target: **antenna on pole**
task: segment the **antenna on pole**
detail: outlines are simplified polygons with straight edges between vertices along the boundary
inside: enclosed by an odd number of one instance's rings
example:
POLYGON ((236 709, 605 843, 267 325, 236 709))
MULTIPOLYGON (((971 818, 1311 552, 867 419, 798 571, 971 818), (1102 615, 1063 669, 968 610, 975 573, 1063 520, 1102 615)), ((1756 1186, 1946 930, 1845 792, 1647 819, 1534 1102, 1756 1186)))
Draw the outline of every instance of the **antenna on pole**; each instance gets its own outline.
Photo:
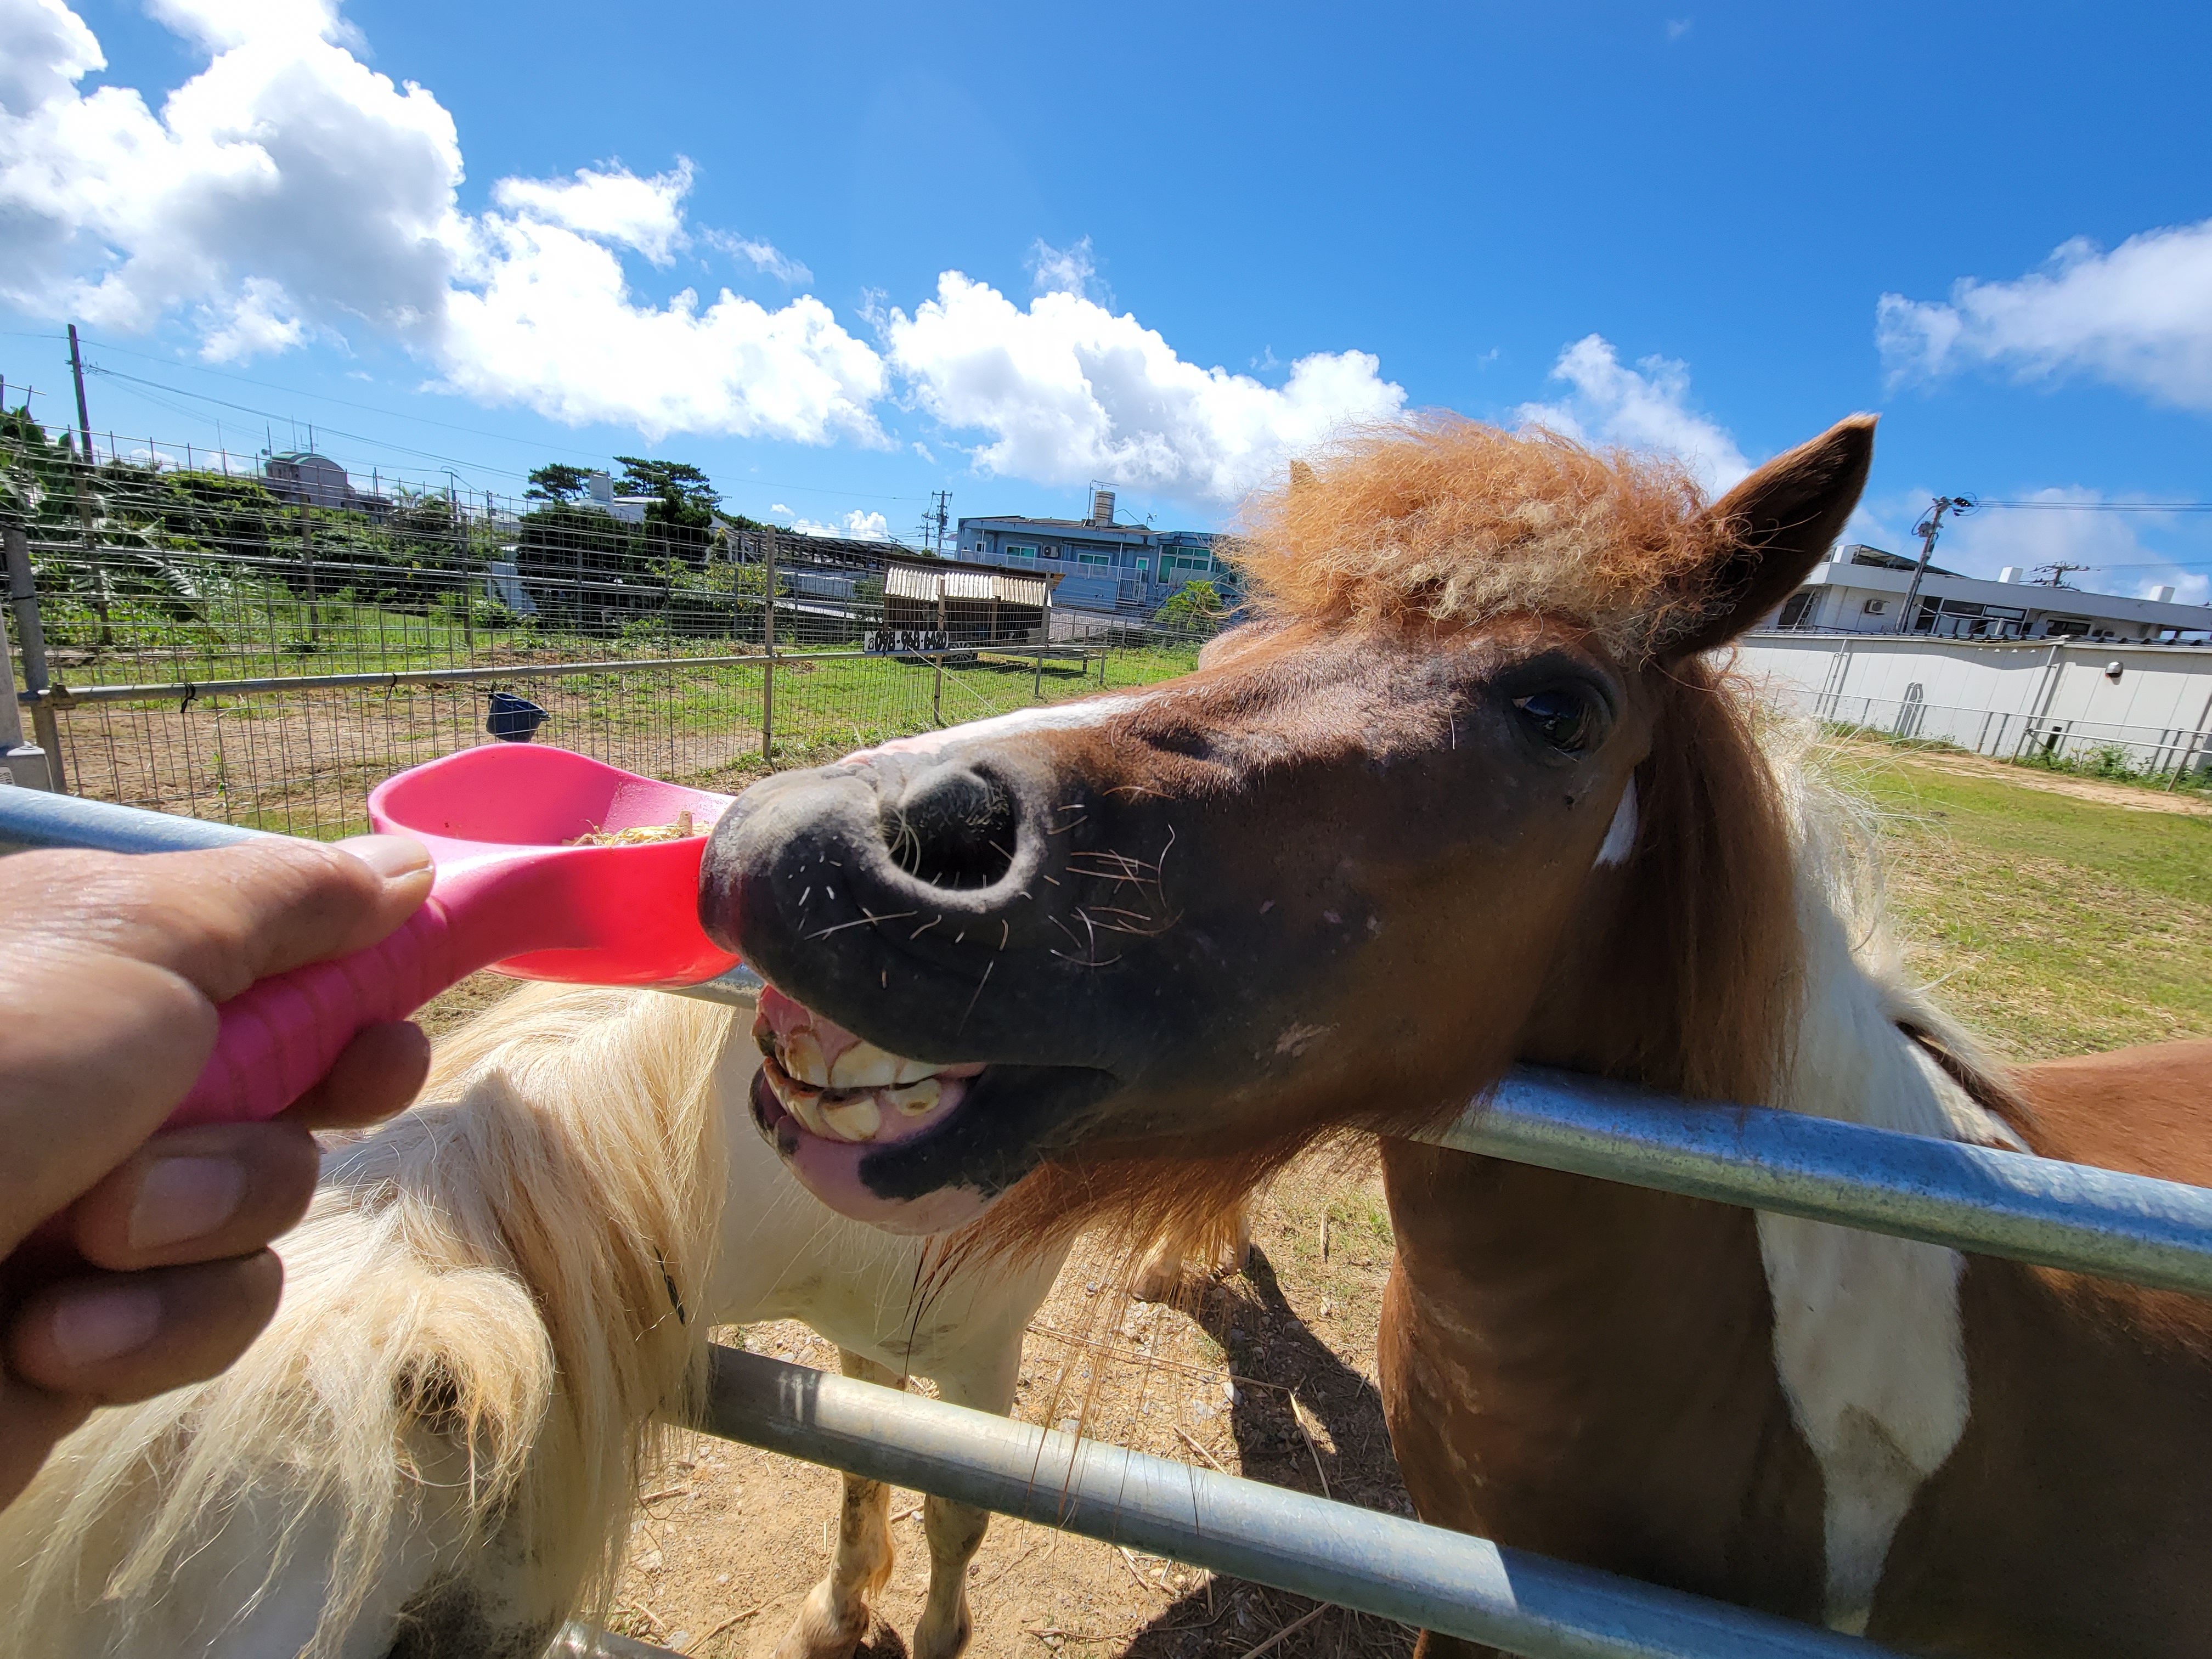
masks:
POLYGON ((1914 526, 1912 533, 1922 538, 1922 550, 1894 631, 1901 634, 1912 631, 1920 591, 1946 513, 1956 515, 1972 509, 1978 503, 1966 497, 1936 497, 1923 520, 1914 526))

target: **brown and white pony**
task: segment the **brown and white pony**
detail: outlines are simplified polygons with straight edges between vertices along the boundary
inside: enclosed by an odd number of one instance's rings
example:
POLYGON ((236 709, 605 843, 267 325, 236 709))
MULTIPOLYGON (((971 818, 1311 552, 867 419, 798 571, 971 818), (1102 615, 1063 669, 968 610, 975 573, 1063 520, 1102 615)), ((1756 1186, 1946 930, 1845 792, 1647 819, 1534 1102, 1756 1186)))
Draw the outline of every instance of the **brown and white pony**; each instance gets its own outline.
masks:
MULTIPOLYGON (((1252 514, 1244 563, 1256 615, 1181 680, 902 741, 754 787, 717 828, 703 872, 702 915, 773 981, 787 1022, 814 1009, 940 1079, 930 1109, 854 1131, 793 1107, 779 1065, 764 1067, 753 1112, 802 1181, 834 1206, 896 1228, 981 1221, 983 1245, 1045 1239, 1102 1215, 1145 1228, 1208 1210, 1331 1130, 1409 1131, 1457 1111, 1517 1061, 2198 1182, 2212 1182, 2211 1044, 2002 1072, 1904 981, 1881 924, 1875 876, 1808 775, 1758 740, 1751 702, 1711 655, 1777 607, 1838 535, 1867 477, 1875 422, 1860 416, 1777 459, 1711 507, 1674 466, 1444 418, 1373 434, 1302 466, 1252 514)), ((2212 1644, 2212 1309, 2196 1300, 1389 1139, 1384 1159, 1398 1248, 1382 1331, 1382 1385, 1402 1472, 1427 1521, 1934 1654, 2183 1656, 2212 1644)))

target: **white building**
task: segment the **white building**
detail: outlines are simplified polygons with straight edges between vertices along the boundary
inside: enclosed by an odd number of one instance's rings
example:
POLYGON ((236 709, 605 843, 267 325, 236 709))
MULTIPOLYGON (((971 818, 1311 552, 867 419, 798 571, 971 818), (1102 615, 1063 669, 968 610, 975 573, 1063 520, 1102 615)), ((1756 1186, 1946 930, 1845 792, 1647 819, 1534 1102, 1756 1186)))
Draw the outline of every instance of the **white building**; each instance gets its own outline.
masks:
MULTIPOLYGON (((2022 581, 2019 568, 2008 568, 1996 580, 1963 576, 1932 567, 1923 577, 1909 635, 1996 641, 2074 637, 2103 641, 2148 641, 2212 639, 2212 606, 2173 603, 2172 586, 2160 588, 2153 599, 2135 599, 2022 581)), ((1863 635, 1895 634, 1912 580, 1912 561, 1860 545, 1839 545, 1778 611, 1771 625, 1781 629, 1863 635)))
POLYGON ((1741 643, 1736 666, 1771 703, 1835 726, 1877 731, 1902 738, 1939 741, 2010 760, 2034 752, 2073 757, 2117 746, 2137 769, 2197 770, 2212 759, 2212 647, 2059 637, 2009 643, 1948 637, 1800 632, 1754 632, 1741 643))
POLYGON ((643 524, 646 508, 655 498, 652 496, 617 496, 613 492, 611 477, 605 471, 594 471, 586 475, 587 503, 608 513, 619 521, 633 524, 643 524))

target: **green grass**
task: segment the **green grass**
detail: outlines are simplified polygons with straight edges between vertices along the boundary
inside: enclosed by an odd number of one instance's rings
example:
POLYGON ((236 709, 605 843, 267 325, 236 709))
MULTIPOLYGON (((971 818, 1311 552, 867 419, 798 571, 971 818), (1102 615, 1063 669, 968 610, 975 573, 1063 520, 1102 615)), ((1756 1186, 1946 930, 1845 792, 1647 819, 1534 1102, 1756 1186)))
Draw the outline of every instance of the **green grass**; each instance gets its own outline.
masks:
POLYGON ((2021 1058, 2048 1057, 2212 1033, 2212 817, 2107 805, 1852 744, 1834 750, 1839 769, 1881 811, 1894 913, 1915 951, 1914 965, 1942 1000, 2001 1049, 2021 1058))

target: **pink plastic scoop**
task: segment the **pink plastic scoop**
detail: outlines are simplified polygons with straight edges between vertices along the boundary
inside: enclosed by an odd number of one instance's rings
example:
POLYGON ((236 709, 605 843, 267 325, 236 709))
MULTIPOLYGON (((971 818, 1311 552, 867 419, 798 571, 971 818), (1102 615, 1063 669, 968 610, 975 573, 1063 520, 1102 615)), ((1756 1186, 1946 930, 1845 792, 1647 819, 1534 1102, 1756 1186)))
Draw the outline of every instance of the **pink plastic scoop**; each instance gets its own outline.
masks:
POLYGON ((490 965, 519 977, 597 984, 684 986, 714 978, 738 961, 708 939, 697 920, 697 881, 705 836, 733 798, 648 780, 561 749, 499 743, 465 750, 393 775, 370 793, 370 817, 377 831, 412 836, 430 848, 436 866, 433 891, 420 910, 380 944, 354 955, 264 980, 222 1006, 216 1053, 167 1126, 264 1120, 283 1110, 319 1079, 353 1036, 368 1024, 402 1018, 468 975, 490 965), (670 826, 688 811, 696 833, 687 838, 620 846, 567 845, 593 832, 670 826))

